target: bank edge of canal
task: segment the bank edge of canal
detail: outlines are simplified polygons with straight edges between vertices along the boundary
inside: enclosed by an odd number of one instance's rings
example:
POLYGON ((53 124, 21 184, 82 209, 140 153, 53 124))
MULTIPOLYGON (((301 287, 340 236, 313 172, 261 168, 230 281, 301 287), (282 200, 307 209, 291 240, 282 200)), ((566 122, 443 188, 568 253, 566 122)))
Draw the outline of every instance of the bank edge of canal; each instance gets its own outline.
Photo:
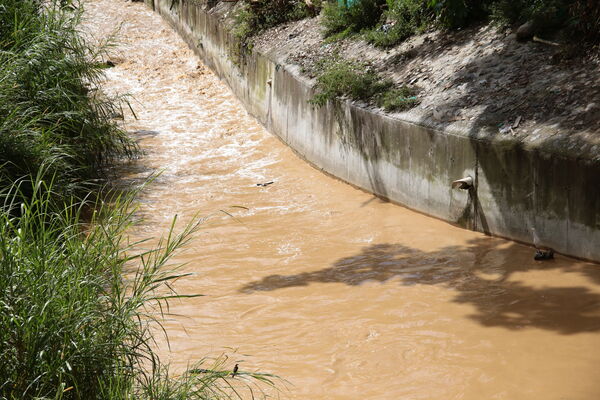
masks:
POLYGON ((268 129, 312 165, 346 182, 396 203, 465 228, 526 243, 532 243, 531 228, 535 228, 544 244, 564 254, 594 261, 600 261, 600 232, 600 163, 586 147, 586 143, 565 144, 550 138, 524 143, 510 136, 499 136, 487 130, 476 131, 455 126, 443 128, 415 112, 390 115, 349 101, 337 100, 319 108, 308 103, 314 94, 312 81, 301 75, 297 66, 286 64, 283 49, 274 48, 264 55, 251 49, 239 64, 235 60, 239 45, 223 21, 234 5, 221 2, 209 10, 194 2, 163 0, 144 1, 170 23, 194 51, 232 90, 249 112, 268 129), (472 176, 474 184, 471 190, 452 189, 451 181, 472 176))

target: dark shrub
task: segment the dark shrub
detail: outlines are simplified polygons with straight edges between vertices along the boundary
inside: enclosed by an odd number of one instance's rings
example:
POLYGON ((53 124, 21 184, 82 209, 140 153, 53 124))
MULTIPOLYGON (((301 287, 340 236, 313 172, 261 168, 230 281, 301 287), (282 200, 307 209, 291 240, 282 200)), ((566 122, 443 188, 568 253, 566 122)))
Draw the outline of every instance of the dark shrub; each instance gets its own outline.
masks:
POLYGON ((577 0, 570 7, 570 13, 569 34, 574 39, 583 39, 588 42, 597 44, 600 43, 600 2, 597 0, 577 0))
POLYGON ((322 22, 324 29, 324 35, 327 37, 341 32, 352 33, 356 33, 368 28, 374 27, 380 20, 385 4, 385 0, 357 0, 347 6, 343 3, 333 2, 324 3, 322 22))
POLYGON ((598 43, 600 39, 600 2, 593 0, 496 0, 490 3, 491 18, 503 25, 517 25, 529 21, 533 22, 535 34, 556 36, 559 32, 567 39, 573 41, 585 41, 591 43, 598 43))

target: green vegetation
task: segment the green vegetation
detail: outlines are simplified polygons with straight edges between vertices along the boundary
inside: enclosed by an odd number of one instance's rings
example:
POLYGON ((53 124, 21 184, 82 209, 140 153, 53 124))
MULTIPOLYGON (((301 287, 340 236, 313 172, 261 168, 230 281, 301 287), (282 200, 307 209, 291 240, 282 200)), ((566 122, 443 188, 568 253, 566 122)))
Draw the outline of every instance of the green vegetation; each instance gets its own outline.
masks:
POLYGON ((400 111, 414 107, 418 102, 412 90, 406 87, 396 88, 391 80, 384 79, 364 65, 359 63, 337 58, 333 58, 322 61, 317 78, 316 93, 310 102, 318 106, 323 106, 329 101, 339 97, 346 96, 354 100, 373 101, 387 111, 400 111))
MULTIPOLYGON (((95 49, 83 40, 76 28, 82 13, 72 6, 61 6, 59 1, 47 3, 35 0, 3 0, 0 5, 0 186, 4 186, 20 177, 35 174, 45 165, 44 171, 55 180, 54 190, 64 196, 84 192, 118 158, 135 156, 137 147, 112 119, 123 112, 119 102, 102 94, 97 86, 104 67, 101 61, 102 49, 95 49)), ((24 195, 32 189, 22 188, 24 195)))
MULTIPOLYGON (((171 231, 153 249, 140 251, 138 243, 128 243, 126 233, 131 224, 134 209, 131 203, 132 197, 112 199, 110 206, 87 205, 96 210, 90 218, 84 218, 86 204, 79 201, 68 202, 59 207, 53 197, 53 187, 37 177, 34 181, 33 191, 24 202, 18 183, 5 190, 0 197, 0 293, 0 398, 12 400, 33 399, 149 399, 222 399, 235 395, 228 382, 230 371, 224 370, 222 360, 209 368, 190 370, 178 379, 169 378, 168 369, 161 365, 153 349, 152 322, 158 323, 168 299, 182 297, 171 290, 170 283, 183 276, 167 266, 169 259, 175 250, 184 245, 199 223, 189 225, 178 235, 171 231)), ((270 385, 270 375, 244 374, 270 385)))
POLYGON ((239 3, 238 8, 234 16, 234 27, 232 33, 237 38, 238 42, 232 50, 233 61, 237 64, 241 64, 243 56, 251 47, 250 38, 265 30, 283 23, 297 20, 316 15, 320 9, 321 0, 315 0, 311 1, 312 7, 308 6, 305 0, 244 0, 239 3))
POLYGON ((434 18, 434 14, 432 10, 424 4, 423 0, 388 0, 388 5, 387 9, 384 13, 383 18, 388 24, 381 24, 374 29, 370 29, 365 32, 365 39, 370 42, 379 47, 389 47, 401 42, 409 37, 425 30, 431 25, 434 18))
POLYGON ((313 7, 311 9, 304 0, 244 0, 241 4, 235 16, 235 27, 234 32, 235 36, 239 38, 242 43, 246 43, 248 39, 262 31, 286 22, 298 20, 314 14, 320 7, 320 1, 312 1, 313 7))
POLYGON ((402 87, 385 91, 379 99, 379 105, 387 111, 401 111, 415 107, 418 103, 418 101, 414 90, 406 86, 402 86, 402 87))
POLYGON ((379 21, 385 4, 385 0, 360 0, 352 2, 348 7, 342 2, 328 2, 323 5, 322 18, 322 25, 324 28, 324 36, 327 37, 334 35, 338 38, 342 38, 354 33, 358 33, 365 29, 375 26, 379 21))
POLYGON ((324 5, 322 22, 325 37, 341 38, 356 33, 364 33, 366 40, 380 47, 392 46, 430 27, 436 27, 453 30, 465 27, 472 23, 488 19, 502 25, 518 25, 532 20, 534 33, 561 37, 565 40, 583 40, 593 44, 600 42, 600 2, 584 0, 405 0, 357 0, 347 7, 343 2, 331 1, 324 5))
POLYGON ((102 94, 98 85, 103 70, 102 51, 90 46, 78 31, 77 25, 81 16, 80 4, 66 0, 1 0, 0 9, 0 399, 72 400, 116 399, 168 400, 242 398, 244 387, 256 392, 249 384, 272 385, 271 376, 241 372, 233 379, 223 360, 217 360, 207 366, 199 365, 175 379, 153 351, 153 326, 159 323, 169 299, 182 297, 171 290, 171 283, 183 276, 168 265, 169 258, 198 227, 198 222, 189 225, 176 235, 173 228, 152 250, 141 250, 140 243, 129 243, 126 234, 132 222, 133 211, 132 198, 104 195, 105 203, 98 199, 107 169, 120 160, 137 155, 137 147, 113 119, 123 111, 119 100, 102 94))
POLYGON ((150 336, 145 319, 154 317, 142 310, 149 301, 159 301, 163 295, 154 293, 160 282, 172 279, 166 271, 160 270, 173 250, 185 241, 187 234, 171 237, 156 249, 137 256, 125 256, 130 249, 124 241, 124 232, 128 228, 131 214, 125 211, 128 205, 116 199, 115 208, 99 208, 89 222, 83 222, 81 203, 72 202, 56 208, 51 188, 38 178, 28 201, 19 202, 18 185, 14 185, 2 198, 4 211, 0 216, 0 279, 1 300, 0 363, 4 366, 0 371, 0 395, 9 399, 45 398, 49 399, 68 398, 79 399, 128 398, 136 374, 144 373, 142 362, 156 359, 150 347, 150 336), (127 262, 136 268, 132 279, 123 280, 124 268, 127 262), (11 217, 10 209, 19 207, 18 218, 11 217))

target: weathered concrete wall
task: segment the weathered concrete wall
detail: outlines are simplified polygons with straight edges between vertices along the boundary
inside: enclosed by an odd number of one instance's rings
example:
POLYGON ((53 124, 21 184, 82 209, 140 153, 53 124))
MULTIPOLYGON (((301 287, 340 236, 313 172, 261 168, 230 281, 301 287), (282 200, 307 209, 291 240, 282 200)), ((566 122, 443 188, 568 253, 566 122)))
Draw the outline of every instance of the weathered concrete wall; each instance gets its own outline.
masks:
MULTIPOLYGON (((290 66, 283 66, 275 54, 248 54, 241 68, 232 61, 231 50, 236 46, 234 38, 228 34, 222 22, 223 9, 208 9, 189 0, 145 0, 177 29, 181 35, 203 60, 211 68, 228 84, 250 113, 310 163, 347 182, 408 207, 464 227, 529 243, 532 239, 530 228, 535 227, 544 242, 562 253, 600 261, 600 162, 582 160, 546 149, 557 148, 557 143, 543 143, 526 147, 515 140, 491 137, 465 130, 444 131, 417 119, 391 117, 346 101, 336 101, 318 109, 307 102, 313 95, 312 84, 290 66), (468 191, 452 189, 449 182, 470 174, 475 180, 475 189, 468 191)), ((218 7, 231 7, 221 2, 218 7)))

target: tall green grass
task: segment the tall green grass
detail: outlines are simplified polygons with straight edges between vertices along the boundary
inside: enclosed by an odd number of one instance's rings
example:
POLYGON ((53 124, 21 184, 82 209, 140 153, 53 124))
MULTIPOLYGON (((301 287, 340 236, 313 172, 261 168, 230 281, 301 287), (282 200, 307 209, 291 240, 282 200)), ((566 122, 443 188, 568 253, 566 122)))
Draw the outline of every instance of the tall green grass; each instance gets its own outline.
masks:
POLYGON ((33 182, 33 191, 24 202, 17 183, 0 194, 0 363, 0 398, 7 399, 215 399, 241 397, 248 385, 236 386, 240 381, 273 384, 269 375, 240 373, 234 379, 219 359, 212 367, 197 367, 176 378, 169 375, 167 367, 161 364, 154 350, 153 324, 159 324, 169 299, 191 296, 175 294, 170 284, 184 276, 169 266, 169 259, 175 250, 184 245, 199 226, 198 222, 188 225, 177 235, 172 228, 152 249, 140 251, 142 242, 129 243, 126 233, 131 227, 134 210, 131 196, 113 198, 109 205, 96 205, 78 201, 67 202, 59 206, 53 197, 53 187, 38 177, 33 182), (84 219, 90 208, 96 211, 84 219))
POLYGON ((137 155, 138 148, 115 121, 124 103, 103 94, 99 85, 103 70, 103 48, 90 45, 78 30, 81 8, 78 2, 66 0, 0 0, 0 399, 146 400, 211 399, 252 397, 265 385, 272 385, 271 375, 240 372, 231 378, 231 366, 222 359, 202 362, 179 376, 173 375, 156 355, 153 335, 171 299, 190 296, 174 294, 171 284, 182 276, 169 265, 170 256, 188 240, 199 224, 188 225, 178 234, 174 233, 175 220, 168 234, 149 250, 143 250, 147 243, 130 243, 127 234, 134 216, 133 195, 100 197, 100 189, 113 163, 137 155))
MULTIPOLYGON (((137 146, 118 125, 113 118, 122 113, 123 102, 102 93, 99 86, 103 70, 102 58, 105 46, 95 47, 86 41, 77 29, 82 13, 79 4, 70 1, 2 0, 0 4, 0 185, 6 186, 11 182, 23 176, 35 175, 44 164, 49 177, 55 177, 54 190, 65 196, 79 192, 84 193, 94 182, 106 176, 106 171, 119 158, 136 156, 137 146)), ((28 195, 32 189, 23 187, 23 194, 28 195)))

